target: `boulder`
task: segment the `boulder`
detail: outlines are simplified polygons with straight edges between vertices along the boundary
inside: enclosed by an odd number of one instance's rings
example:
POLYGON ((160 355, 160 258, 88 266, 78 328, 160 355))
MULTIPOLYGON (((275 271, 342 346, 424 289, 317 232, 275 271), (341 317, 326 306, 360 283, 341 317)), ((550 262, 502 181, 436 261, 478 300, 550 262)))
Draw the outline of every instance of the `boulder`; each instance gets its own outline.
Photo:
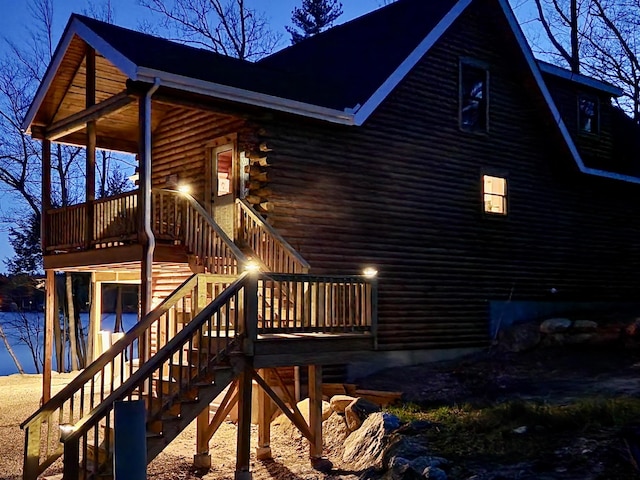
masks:
POLYGON ((564 318, 552 318, 544 321, 540 324, 540 332, 546 334, 553 334, 565 332, 573 325, 570 319, 564 318))
POLYGON ((576 332, 585 333, 595 332, 598 327, 598 323, 594 321, 588 320, 575 320, 572 326, 572 330, 576 332))
POLYGON ((442 470, 436 467, 428 467, 424 470, 423 475, 424 479, 434 480, 447 480, 447 476, 445 472, 442 470))
MULTIPOLYGON (((392 469, 395 464, 404 460, 411 462, 420 457, 429 457, 429 451, 425 444, 412 437, 408 437, 398 434, 394 434, 390 439, 388 448, 386 448, 382 458, 382 464, 384 468, 392 469)), ((420 474, 426 466, 426 464, 420 471, 420 474)))
POLYGON ((330 400, 330 405, 332 410, 340 415, 344 415, 346 407, 356 399, 355 397, 339 394, 341 395, 334 395, 330 400))
POLYGON ((370 414, 360 428, 348 436, 344 443, 344 448, 342 459, 351 468, 357 470, 363 470, 372 466, 378 468, 382 466, 382 459, 386 446, 389 444, 391 432, 397 429, 400 424, 399 419, 394 415, 386 413, 378 412, 370 414))
MULTIPOLYGON (((292 429, 293 425, 290 419, 286 415, 281 413, 273 420, 272 424, 275 426, 280 426, 284 431, 288 431, 292 429)), ((307 423, 309 423, 309 399, 307 398, 297 403, 297 407, 307 423)), ((324 422, 330 417, 333 412, 331 409, 329 402, 323 401, 322 404, 322 418, 324 422)))
POLYGON ((539 327, 537 323, 529 322, 514 325, 505 330, 500 332, 499 339, 499 343, 502 349, 514 353, 527 351, 532 349, 540 343, 541 336, 539 327))
POLYGON ((357 398, 348 405, 345 410, 345 420, 350 431, 354 431, 358 429, 369 415, 373 413, 378 412, 381 410, 378 405, 363 398, 357 398))
POLYGON ((575 345, 590 343, 595 339, 596 335, 595 333, 576 333, 574 334, 566 335, 565 342, 566 344, 575 345))

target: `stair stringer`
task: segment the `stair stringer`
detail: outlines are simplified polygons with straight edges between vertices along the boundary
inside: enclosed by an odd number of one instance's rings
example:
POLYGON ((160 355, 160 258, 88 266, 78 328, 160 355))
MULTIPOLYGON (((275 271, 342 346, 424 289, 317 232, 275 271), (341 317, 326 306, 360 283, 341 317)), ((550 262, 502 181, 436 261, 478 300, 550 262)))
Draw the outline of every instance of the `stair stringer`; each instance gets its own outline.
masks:
MULTIPOLYGON (((196 400, 180 403, 180 415, 174 419, 167 419, 163 420, 163 430, 161 435, 147 438, 147 463, 151 462, 166 447, 204 410, 209 408, 209 406, 213 401, 239 374, 239 370, 232 366, 224 369, 220 369, 215 372, 214 381, 210 384, 198 386, 198 395, 196 400)), ((169 406, 162 410, 168 410, 169 406)))

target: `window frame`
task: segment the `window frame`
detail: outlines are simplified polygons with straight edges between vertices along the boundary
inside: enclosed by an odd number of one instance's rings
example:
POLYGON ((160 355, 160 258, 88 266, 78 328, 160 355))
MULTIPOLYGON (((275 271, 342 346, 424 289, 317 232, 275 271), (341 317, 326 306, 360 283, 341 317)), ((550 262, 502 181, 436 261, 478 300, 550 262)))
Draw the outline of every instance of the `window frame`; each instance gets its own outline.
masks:
POLYGON ((489 115, 490 105, 490 73, 488 63, 482 61, 474 58, 460 57, 458 69, 458 125, 460 130, 469 133, 483 135, 489 134, 490 129, 489 115), (463 103, 465 98, 464 85, 464 68, 472 68, 478 70, 483 70, 485 75, 483 93, 485 99, 484 104, 484 126, 472 128, 468 127, 463 124, 463 103))
POLYGON ((490 169, 482 169, 480 173, 480 206, 482 213, 485 218, 505 219, 510 216, 510 192, 509 188, 510 178, 506 171, 490 169), (485 177, 491 177, 504 180, 504 195, 492 193, 485 193, 485 177), (503 198, 504 212, 495 212, 486 210, 485 201, 485 195, 501 196, 503 198))
POLYGON ((578 133, 582 135, 591 136, 599 136, 601 131, 600 124, 600 117, 601 109, 600 100, 597 95, 585 92, 578 92, 576 99, 576 120, 578 133), (595 130, 589 131, 583 129, 581 125, 581 98, 592 100, 594 104, 595 113, 593 117, 595 121, 596 126, 595 130))

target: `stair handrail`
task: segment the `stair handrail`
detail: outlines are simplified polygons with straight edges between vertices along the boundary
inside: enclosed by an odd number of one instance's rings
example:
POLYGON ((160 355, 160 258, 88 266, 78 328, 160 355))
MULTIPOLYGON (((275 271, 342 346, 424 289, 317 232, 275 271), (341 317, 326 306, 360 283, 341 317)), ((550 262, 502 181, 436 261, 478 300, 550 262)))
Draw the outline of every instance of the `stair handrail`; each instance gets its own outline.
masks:
MULTIPOLYGON (((162 364, 168 360, 187 343, 191 342, 194 335, 204 326, 207 321, 241 290, 247 286, 247 277, 256 283, 257 277, 251 277, 251 272, 244 272, 239 278, 230 285, 197 314, 194 319, 181 330, 150 359, 146 362, 123 383, 99 404, 86 416, 79 420, 73 427, 73 431, 61 439, 64 445, 78 443, 81 436, 85 434, 110 412, 115 402, 133 394, 135 389, 143 387, 145 383, 162 364)), ((235 332, 235 339, 246 336, 251 336, 251 327, 245 323, 251 313, 245 311, 245 318, 239 318, 239 327, 235 332)), ((72 458, 69 462, 65 461, 65 465, 77 465, 77 460, 72 458)), ((78 448, 71 451, 79 453, 78 448)), ((257 301, 257 297, 251 300, 257 301)), ((218 352, 215 358, 221 354, 218 352)))
MULTIPOLYGON (((169 189, 154 189, 154 191, 169 193, 181 197, 185 199, 189 208, 193 210, 205 223, 222 242, 224 252, 222 258, 229 259, 234 258, 235 265, 224 262, 221 266, 212 260, 211 252, 207 252, 206 249, 210 249, 215 242, 210 241, 208 242, 201 238, 203 232, 197 233, 189 230, 191 226, 188 218, 185 218, 185 227, 184 238, 185 246, 190 250, 199 258, 207 262, 204 266, 209 271, 206 273, 227 274, 236 274, 242 271, 242 267, 248 263, 248 259, 197 200, 188 193, 169 189), (216 267, 222 267, 221 271, 217 271, 216 267), (231 256, 226 255, 229 252, 231 256)), ((185 214, 189 217, 189 209, 185 214)))
MULTIPOLYGON (((297 250, 293 247, 281 236, 279 232, 266 222, 245 199, 239 198, 235 200, 239 210, 238 221, 240 221, 244 212, 261 230, 264 233, 273 239, 276 247, 280 249, 282 254, 290 259, 288 264, 293 271, 278 272, 281 273, 308 273, 310 269, 310 265, 300 254, 297 250)), ((276 271, 280 270, 275 259, 269 258, 263 258, 259 250, 256 246, 251 244, 251 240, 246 237, 247 231, 241 225, 237 230, 242 240, 250 246, 255 254, 259 256, 261 261, 272 271, 276 271)))
POLYGON ((23 429, 30 424, 38 417, 53 412, 62 405, 69 398, 76 393, 94 377, 99 372, 134 342, 140 338, 150 326, 180 300, 188 290, 196 285, 198 274, 194 274, 187 279, 155 308, 145 316, 120 339, 83 370, 65 387, 19 425, 23 429))

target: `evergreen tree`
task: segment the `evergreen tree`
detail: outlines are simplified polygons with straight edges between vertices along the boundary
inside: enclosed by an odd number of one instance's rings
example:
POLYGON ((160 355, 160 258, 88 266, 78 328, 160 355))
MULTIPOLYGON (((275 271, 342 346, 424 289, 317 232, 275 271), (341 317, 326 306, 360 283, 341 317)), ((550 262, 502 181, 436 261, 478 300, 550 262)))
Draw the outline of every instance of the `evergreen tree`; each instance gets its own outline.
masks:
POLYGON ((343 13, 342 4, 337 0, 302 0, 301 8, 295 7, 292 12, 292 27, 286 27, 286 29, 291 35, 292 44, 297 43, 324 30, 332 25, 335 20, 343 13))
POLYGON ((40 217, 34 213, 16 220, 16 226, 9 229, 8 239, 15 252, 14 256, 5 260, 6 265, 9 273, 13 275, 21 274, 34 275, 42 271, 42 255, 40 243, 40 217))

